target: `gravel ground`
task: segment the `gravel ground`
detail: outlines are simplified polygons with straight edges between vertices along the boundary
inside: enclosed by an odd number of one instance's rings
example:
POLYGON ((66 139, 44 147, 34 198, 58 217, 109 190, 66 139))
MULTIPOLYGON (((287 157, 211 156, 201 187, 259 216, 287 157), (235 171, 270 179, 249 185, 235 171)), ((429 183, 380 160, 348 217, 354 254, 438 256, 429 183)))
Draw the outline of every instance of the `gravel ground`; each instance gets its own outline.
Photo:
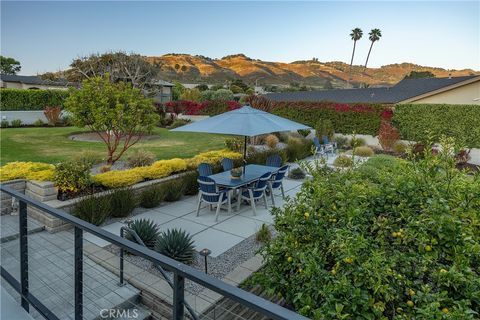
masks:
MULTIPOLYGON (((263 246, 263 244, 255 240, 255 235, 251 236, 217 257, 207 257, 208 270, 208 274, 218 279, 222 279, 237 267, 254 256, 263 246)), ((143 269, 161 277, 162 277, 160 272, 150 261, 137 256, 127 254, 124 259, 143 269)), ((204 288, 204 287, 187 279, 185 282, 185 289, 192 294, 199 294, 204 288)), ((196 258, 192 266, 193 267, 204 272, 204 257, 197 253, 196 258)), ((119 255, 119 251, 117 247, 113 246, 109 246, 107 249, 115 254, 119 255)), ((168 272, 167 273, 171 281, 173 281, 172 274, 168 272)), ((270 227, 270 228, 274 237, 273 227, 270 227)))

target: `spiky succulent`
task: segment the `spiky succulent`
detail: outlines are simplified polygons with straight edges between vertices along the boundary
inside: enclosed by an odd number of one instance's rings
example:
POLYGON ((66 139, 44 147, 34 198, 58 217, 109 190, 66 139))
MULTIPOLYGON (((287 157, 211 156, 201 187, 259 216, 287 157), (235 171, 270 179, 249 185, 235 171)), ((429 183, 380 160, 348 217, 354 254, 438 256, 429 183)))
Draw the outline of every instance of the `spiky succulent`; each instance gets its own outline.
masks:
MULTIPOLYGON (((149 219, 138 219, 129 224, 129 228, 133 230, 137 233, 140 238, 148 248, 153 249, 155 245, 156 241, 160 234, 159 230, 158 225, 149 219)), ((131 241, 136 242, 134 236, 128 232, 126 232, 125 238, 131 241)))
POLYGON ((194 241, 192 240, 192 236, 183 230, 179 229, 170 229, 161 234, 158 238, 155 246, 155 250, 160 253, 176 260, 183 263, 188 264, 192 263, 195 257, 195 252, 194 241))

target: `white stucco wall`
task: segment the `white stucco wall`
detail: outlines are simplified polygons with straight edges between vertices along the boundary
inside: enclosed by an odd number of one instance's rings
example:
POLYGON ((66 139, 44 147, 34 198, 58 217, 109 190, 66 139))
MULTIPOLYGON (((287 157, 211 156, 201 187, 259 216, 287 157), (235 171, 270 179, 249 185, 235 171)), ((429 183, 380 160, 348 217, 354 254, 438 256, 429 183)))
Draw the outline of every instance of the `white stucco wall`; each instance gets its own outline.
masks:
POLYGON ((22 124, 26 124, 28 125, 32 124, 39 119, 46 123, 48 121, 47 120, 43 112, 44 111, 1 111, 0 114, 0 119, 3 120, 7 120, 10 122, 16 119, 20 119, 22 122, 22 124))

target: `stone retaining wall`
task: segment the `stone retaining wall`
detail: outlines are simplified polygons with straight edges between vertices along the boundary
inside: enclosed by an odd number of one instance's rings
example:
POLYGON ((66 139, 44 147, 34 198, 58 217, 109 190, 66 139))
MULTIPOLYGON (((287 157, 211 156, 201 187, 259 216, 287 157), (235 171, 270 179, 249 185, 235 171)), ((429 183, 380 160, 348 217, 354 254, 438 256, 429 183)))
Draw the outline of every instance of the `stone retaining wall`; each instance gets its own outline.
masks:
MULTIPOLYGON (((69 213, 75 204, 86 197, 81 197, 63 201, 57 200, 57 191, 53 182, 47 181, 35 181, 13 180, 8 182, 2 183, 17 190, 31 198, 40 201, 53 208, 59 209, 69 213)), ((28 206, 27 211, 30 216, 44 225, 46 230, 53 233, 67 229, 72 226, 66 222, 38 209, 28 206)), ((190 171, 159 179, 138 183, 130 187, 133 192, 138 195, 144 190, 152 186, 164 183, 181 177, 186 174, 192 172, 190 171)), ((1 193, 1 214, 8 214, 12 212, 12 197, 4 193, 1 193)), ((107 195, 110 191, 106 191, 95 194, 95 196, 107 195)))

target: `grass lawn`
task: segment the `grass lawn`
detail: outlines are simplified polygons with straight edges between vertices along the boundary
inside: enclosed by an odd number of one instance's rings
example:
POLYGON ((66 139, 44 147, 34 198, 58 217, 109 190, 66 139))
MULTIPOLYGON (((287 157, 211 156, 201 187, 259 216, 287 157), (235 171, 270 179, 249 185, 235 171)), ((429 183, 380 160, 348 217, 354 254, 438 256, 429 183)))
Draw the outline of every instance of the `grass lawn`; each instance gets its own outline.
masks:
MULTIPOLYGON (((54 128, 42 127, 40 128, 8 128, 0 129, 0 161, 1 165, 14 161, 34 161, 50 163, 55 163, 69 159, 86 150, 93 150, 103 157, 106 157, 106 145, 102 142, 72 141, 69 136, 76 133, 88 132, 88 130, 75 127, 66 127, 54 128)), ((132 146, 120 160, 124 160, 135 149, 147 150, 153 152, 158 159, 183 158, 191 157, 201 152, 224 148, 224 142, 225 136, 210 134, 175 132, 171 132, 163 128, 155 128, 153 133, 161 136, 157 139, 142 141, 132 146)))

